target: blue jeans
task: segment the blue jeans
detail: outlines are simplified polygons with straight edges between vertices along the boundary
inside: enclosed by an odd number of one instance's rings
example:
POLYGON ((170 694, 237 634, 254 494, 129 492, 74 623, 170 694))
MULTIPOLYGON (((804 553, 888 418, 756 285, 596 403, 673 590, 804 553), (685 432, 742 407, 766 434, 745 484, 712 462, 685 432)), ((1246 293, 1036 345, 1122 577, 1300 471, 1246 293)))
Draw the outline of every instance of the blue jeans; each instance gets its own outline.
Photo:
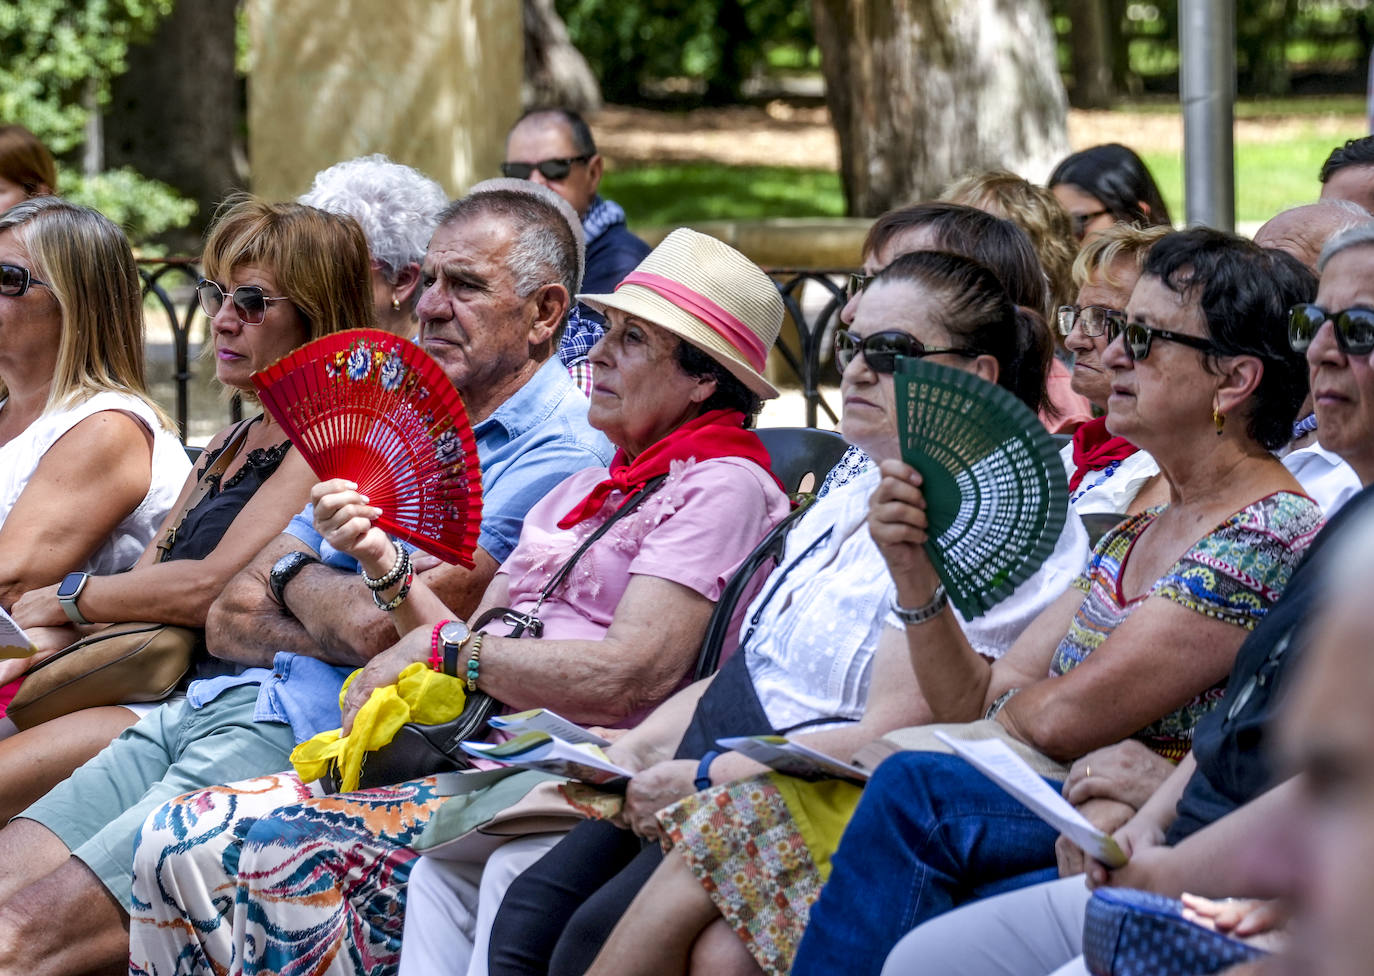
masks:
POLYGON ((908 930, 967 901, 1056 877, 1054 847, 1057 831, 961 758, 940 753, 906 752, 889 757, 875 772, 832 860, 832 872, 813 909, 791 973, 795 976, 843 973, 847 976, 878 976, 889 952, 908 930))

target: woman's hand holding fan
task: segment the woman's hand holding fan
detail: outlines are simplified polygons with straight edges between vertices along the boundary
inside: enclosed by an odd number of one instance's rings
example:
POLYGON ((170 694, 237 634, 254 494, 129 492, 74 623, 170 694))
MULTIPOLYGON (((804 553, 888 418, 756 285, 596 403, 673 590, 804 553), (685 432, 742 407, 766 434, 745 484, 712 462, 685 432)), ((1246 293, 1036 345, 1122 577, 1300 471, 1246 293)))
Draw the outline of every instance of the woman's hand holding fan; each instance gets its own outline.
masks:
POLYGON ((923 606, 929 602, 940 580, 925 550, 929 526, 920 473, 900 460, 890 459, 880 463, 881 481, 870 500, 869 531, 885 560, 897 589, 898 603, 903 606, 923 606))
POLYGON ((380 513, 374 517, 377 527, 442 558, 471 568, 481 522, 481 475, 474 437, 459 394, 437 363, 410 340, 377 330, 350 330, 313 340, 252 377, 264 407, 281 424, 322 483, 344 479, 380 513))
POLYGON ((370 504, 369 500, 358 491, 355 483, 342 479, 333 479, 316 485, 311 494, 316 529, 330 546, 353 557, 371 578, 380 578, 390 570, 396 558, 395 549, 386 534, 374 524, 382 513, 381 509, 370 504))

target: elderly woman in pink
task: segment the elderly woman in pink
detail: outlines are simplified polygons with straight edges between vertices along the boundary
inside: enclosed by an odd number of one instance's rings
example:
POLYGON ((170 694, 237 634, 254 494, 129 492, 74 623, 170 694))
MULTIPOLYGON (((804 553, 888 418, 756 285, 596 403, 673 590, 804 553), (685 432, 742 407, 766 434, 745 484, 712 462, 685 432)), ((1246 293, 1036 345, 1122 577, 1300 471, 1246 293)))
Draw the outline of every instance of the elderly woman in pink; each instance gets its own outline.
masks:
MULTIPOLYGON (((342 712, 345 730, 373 690, 394 683, 402 669, 425 660, 517 710, 544 706, 582 724, 629 725, 684 683, 723 585, 762 536, 788 512, 788 501, 768 469, 768 454, 746 424, 762 397, 777 394, 760 372, 783 319, 782 303, 770 278, 739 253, 712 238, 681 229, 670 235, 612 294, 578 296, 608 316, 607 331, 590 353, 594 373, 588 418, 618 449, 609 469, 590 469, 571 476, 529 511, 518 544, 485 593, 473 621, 493 607, 508 607, 539 620, 542 632, 513 635, 499 619, 477 634, 417 579, 396 611, 400 642, 373 659, 351 684, 342 712), (578 556, 570 573, 559 573, 589 538, 647 488, 647 498, 578 556)), ((295 777, 285 774, 183 796, 155 811, 144 826, 135 858, 130 960, 150 972, 170 972, 189 959, 196 968, 281 972, 304 958, 320 961, 314 972, 381 972, 395 963, 414 835, 445 805, 434 777, 392 787, 318 798, 295 777)), ((316 526, 331 545, 356 557, 367 577, 396 579, 378 598, 390 599, 403 576, 397 549, 372 523, 378 512, 345 481, 315 487, 316 526)))

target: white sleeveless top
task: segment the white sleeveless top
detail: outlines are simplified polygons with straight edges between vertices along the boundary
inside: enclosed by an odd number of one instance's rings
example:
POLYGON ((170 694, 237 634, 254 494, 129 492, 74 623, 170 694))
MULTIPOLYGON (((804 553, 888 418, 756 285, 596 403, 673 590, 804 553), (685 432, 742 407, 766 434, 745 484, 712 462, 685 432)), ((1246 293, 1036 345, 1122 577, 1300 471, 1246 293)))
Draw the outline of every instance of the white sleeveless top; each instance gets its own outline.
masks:
MULTIPOLYGON (((161 427, 154 412, 143 400, 131 394, 105 391, 94 395, 66 409, 41 416, 17 437, 0 447, 0 525, 4 520, 22 493, 46 451, 76 424, 97 412, 116 409, 137 418, 153 435, 150 490, 139 506, 122 521, 111 535, 80 568, 94 574, 107 574, 127 569, 136 562, 175 503, 190 468, 190 463, 177 437, 161 427)), ((101 478, 101 472, 91 471, 88 477, 101 478)), ((72 518, 79 518, 82 513, 72 512, 72 518)))

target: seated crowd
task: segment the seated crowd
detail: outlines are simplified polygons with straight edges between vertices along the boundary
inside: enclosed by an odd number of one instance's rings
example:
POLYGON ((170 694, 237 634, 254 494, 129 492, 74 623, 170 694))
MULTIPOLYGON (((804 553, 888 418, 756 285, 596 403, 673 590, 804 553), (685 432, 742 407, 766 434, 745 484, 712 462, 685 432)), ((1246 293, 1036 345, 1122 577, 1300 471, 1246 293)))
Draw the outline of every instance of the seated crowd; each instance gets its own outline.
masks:
MULTIPOLYGON (((734 247, 682 227, 651 249, 627 230, 624 210, 598 194, 603 161, 577 113, 541 108, 510 129, 501 174, 449 202, 436 182, 379 154, 330 166, 297 202, 230 197, 208 231, 195 297, 211 325, 205 362, 254 415, 217 433, 193 467, 145 383, 141 284, 129 241, 97 211, 62 200, 48 151, 21 126, 0 126, 0 577, 0 602, 37 649, 0 667, 0 973, 539 974, 1106 973, 1085 951, 1084 919, 1104 885, 1184 898, 1195 925, 1263 946, 1238 972, 1355 973, 1367 968, 1360 852, 1372 845, 1367 642, 1374 413, 1374 136, 1337 147, 1320 173, 1320 201, 1277 214, 1250 239, 1209 229, 1173 230, 1162 196, 1136 153, 1115 143, 1072 154, 1042 188, 1004 171, 970 175, 942 197, 886 212, 869 228, 834 335, 846 452, 811 499, 790 498, 754 425, 763 401, 779 394, 764 373, 786 313, 774 281, 734 247), (346 479, 320 482, 254 392, 252 376, 312 338, 375 327, 418 342, 463 398, 483 478, 472 566, 447 563, 383 532, 380 509, 346 479), (999 386, 1062 439, 1067 515, 1042 564, 987 612, 970 617, 952 605, 931 552, 925 486, 901 452, 897 357, 921 358, 999 386), (385 696, 439 670, 510 711, 545 708, 612 741, 605 755, 631 773, 621 795, 531 772, 442 772, 373 785, 360 746, 322 780, 312 754, 372 733, 385 696), (43 711, 32 702, 48 665, 72 644, 134 621, 184 628, 193 649, 172 694, 43 711), (930 734, 933 728, 1006 744, 1129 856, 1123 867, 1099 863, 930 734), (866 780, 789 776, 718 741, 777 734, 872 773, 866 780), (777 562, 756 570, 750 554, 785 530, 777 562), (717 670, 702 649, 729 615, 717 670)), ((1204 973, 1166 955, 1155 972, 1204 973)))

